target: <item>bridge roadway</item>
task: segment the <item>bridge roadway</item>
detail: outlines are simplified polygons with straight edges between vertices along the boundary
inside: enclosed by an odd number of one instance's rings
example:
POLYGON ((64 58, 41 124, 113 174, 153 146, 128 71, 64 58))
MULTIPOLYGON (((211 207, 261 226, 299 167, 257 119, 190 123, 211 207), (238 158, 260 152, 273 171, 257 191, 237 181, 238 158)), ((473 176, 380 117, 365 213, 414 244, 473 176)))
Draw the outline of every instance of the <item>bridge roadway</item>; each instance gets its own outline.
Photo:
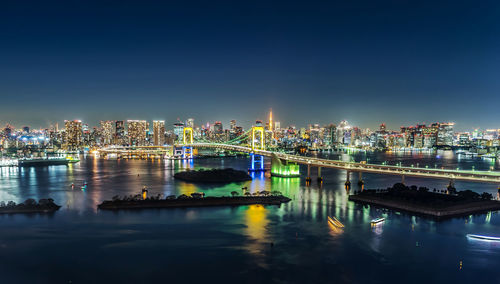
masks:
POLYGON ((294 155, 282 153, 263 150, 253 150, 249 147, 233 145, 210 143, 195 143, 193 144, 183 145, 189 147, 224 149, 224 150, 252 153, 265 156, 270 157, 274 154, 280 159, 305 165, 323 168, 331 168, 345 170, 349 172, 353 172, 372 173, 425 178, 431 178, 468 181, 494 183, 500 184, 500 172, 486 171, 472 171, 443 169, 421 168, 402 166, 397 166, 373 164, 368 164, 356 162, 349 162, 294 155))

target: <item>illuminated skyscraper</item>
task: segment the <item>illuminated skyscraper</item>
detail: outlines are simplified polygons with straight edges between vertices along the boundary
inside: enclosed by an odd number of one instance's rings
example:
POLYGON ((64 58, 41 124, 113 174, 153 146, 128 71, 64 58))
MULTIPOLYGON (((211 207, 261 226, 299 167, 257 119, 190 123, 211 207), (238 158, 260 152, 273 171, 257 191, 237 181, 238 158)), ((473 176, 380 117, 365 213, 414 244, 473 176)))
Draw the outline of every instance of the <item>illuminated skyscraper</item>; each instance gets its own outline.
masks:
POLYGON ((70 120, 72 121, 65 120, 65 127, 66 137, 65 141, 68 149, 71 150, 75 150, 79 149, 82 145, 82 132, 83 134, 82 121, 80 120, 70 120))
POLYGON ((114 121, 100 121, 100 132, 101 140, 103 145, 107 145, 112 144, 113 140, 113 133, 114 121))
POLYGON ((127 120, 128 131, 129 145, 138 146, 144 146, 146 143, 146 138, 147 122, 144 120, 127 120))
POLYGON ((159 146, 159 145, 163 145, 165 142, 165 121, 161 120, 161 121, 154 120, 156 121, 153 121, 153 137, 154 145, 159 146))
POLYGON ((236 128, 236 120, 231 120, 230 123, 230 129, 233 130, 236 128))
POLYGON ((188 118, 186 121, 186 127, 189 127, 194 128, 194 119, 192 118, 188 118))
POLYGON ((452 146, 453 144, 453 133, 454 123, 440 123, 439 125, 437 139, 437 145, 440 146, 452 146))
POLYGON ((124 121, 116 121, 115 126, 115 139, 114 143, 117 145, 121 145, 126 144, 125 141, 125 130, 124 121))
POLYGON ((179 142, 183 141, 183 138, 184 124, 180 122, 176 122, 178 123, 174 123, 174 133, 177 138, 177 141, 175 142, 179 142))
POLYGON ((220 121, 216 121, 214 124, 214 133, 217 135, 219 135, 223 133, 223 126, 221 122, 220 121))

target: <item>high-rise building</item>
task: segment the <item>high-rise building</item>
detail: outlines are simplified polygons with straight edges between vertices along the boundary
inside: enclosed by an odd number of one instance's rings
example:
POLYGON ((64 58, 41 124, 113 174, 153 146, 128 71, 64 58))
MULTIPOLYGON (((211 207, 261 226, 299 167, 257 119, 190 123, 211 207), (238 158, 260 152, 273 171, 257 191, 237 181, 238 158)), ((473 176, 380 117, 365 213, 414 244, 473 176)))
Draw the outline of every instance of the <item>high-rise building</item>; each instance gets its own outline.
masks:
POLYGON ((146 140, 147 122, 144 120, 127 120, 128 134, 129 141, 129 145, 138 146, 143 146, 146 144, 146 140))
POLYGON ((386 131, 386 124, 385 123, 381 123, 380 126, 379 130, 381 133, 385 133, 386 131))
POLYGON ((223 133, 223 126, 221 122, 220 121, 216 121, 214 124, 214 133, 217 135, 219 135, 223 133))
POLYGON ((115 126, 115 133, 114 137, 115 139, 114 143, 117 145, 121 145, 126 144, 125 141, 125 130, 124 121, 116 121, 115 126))
POLYGON ((80 120, 70 120, 72 121, 65 120, 66 144, 68 149, 71 150, 75 150, 79 149, 82 145, 82 138, 83 130, 82 121, 80 120))
POLYGON ((194 128, 194 119, 192 118, 188 118, 186 121, 186 127, 189 127, 194 128))
POLYGON ((437 145, 440 146, 452 146, 453 144, 454 124, 455 123, 439 123, 439 126, 437 136, 437 145))
POLYGON ((177 142, 179 142, 183 141, 183 138, 184 124, 180 122, 176 122, 178 123, 174 123, 174 134, 176 138, 177 136, 177 142))
POLYGON ((236 128, 236 120, 231 120, 230 123, 230 129, 233 130, 236 128))
POLYGON ((103 145, 108 145, 113 143, 113 133, 114 121, 100 121, 100 133, 101 141, 103 145))
POLYGON ((153 139, 154 145, 158 146, 160 145, 164 145, 165 141, 165 121, 161 120, 161 121, 156 120, 154 121, 153 122, 153 139))

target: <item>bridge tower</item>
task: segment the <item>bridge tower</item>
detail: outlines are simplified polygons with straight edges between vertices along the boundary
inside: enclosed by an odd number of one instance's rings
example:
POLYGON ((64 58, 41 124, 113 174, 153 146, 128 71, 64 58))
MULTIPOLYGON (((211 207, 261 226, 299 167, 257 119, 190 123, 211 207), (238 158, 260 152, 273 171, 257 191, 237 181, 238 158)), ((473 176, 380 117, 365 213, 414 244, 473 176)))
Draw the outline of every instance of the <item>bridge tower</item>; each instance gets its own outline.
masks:
POLYGON ((265 134, 264 127, 260 126, 253 126, 251 136, 251 147, 252 151, 251 156, 251 163, 249 171, 257 172, 260 171, 265 171, 264 166, 264 156, 255 154, 253 151, 258 150, 265 150, 265 134))
POLYGON ((260 126, 254 126, 253 128, 252 126, 251 142, 251 146, 252 150, 265 150, 265 134, 264 127, 260 126), (256 144, 256 142, 257 136, 259 140, 256 144))
POLYGON ((194 154, 193 151, 193 147, 191 146, 186 146, 188 145, 192 145, 193 143, 193 128, 191 127, 185 127, 183 130, 183 139, 182 156, 183 159, 192 159, 194 154))

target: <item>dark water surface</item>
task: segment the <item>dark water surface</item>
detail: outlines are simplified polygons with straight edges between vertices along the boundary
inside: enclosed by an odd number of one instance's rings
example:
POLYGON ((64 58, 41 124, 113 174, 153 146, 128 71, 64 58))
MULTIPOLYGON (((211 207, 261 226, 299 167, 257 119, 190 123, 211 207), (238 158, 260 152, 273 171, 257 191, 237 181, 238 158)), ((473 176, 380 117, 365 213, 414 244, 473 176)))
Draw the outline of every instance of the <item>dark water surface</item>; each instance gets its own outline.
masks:
MULTIPOLYGON (((246 158, 202 159, 193 161, 107 160, 84 157, 80 163, 70 166, 56 166, 41 168, 0 168, 0 200, 21 202, 28 198, 52 198, 63 207, 53 215, 0 215, 0 283, 172 283, 451 283, 500 283, 500 243, 472 241, 464 237, 468 233, 500 236, 500 216, 496 213, 478 215, 438 222, 401 213, 361 206, 348 202, 344 187, 345 171, 323 169, 324 182, 321 188, 315 181, 316 169, 314 169, 312 186, 305 186, 304 178, 286 179, 257 174, 252 182, 224 185, 196 185, 174 180, 173 173, 188 168, 231 167, 246 170, 250 161, 246 158), (107 212, 96 210, 96 204, 113 196, 139 193, 143 185, 149 186, 151 194, 176 195, 202 191, 209 195, 228 195, 246 185, 251 191, 278 190, 294 200, 282 206, 252 206, 107 212), (327 216, 336 216, 346 225, 342 231, 327 224, 327 216), (379 216, 387 217, 386 222, 374 228, 370 227, 370 220, 379 216), (86 190, 79 189, 84 182, 89 183, 86 190)), ((449 168, 498 170, 498 162, 473 158, 459 158, 449 152, 414 154, 368 154, 369 163, 385 161, 391 163, 416 164, 449 168)), ((401 180, 397 177, 365 174, 366 188, 384 188, 401 180)), ((456 182, 457 188, 496 193, 497 185, 456 182)), ((447 185, 447 180, 427 180, 406 178, 406 183, 442 189, 447 185)), ((341 154, 342 159, 366 160, 366 154, 358 153, 353 155, 341 154)), ((358 176, 354 174, 351 179, 355 189, 358 176)), ((339 154, 331 154, 330 158, 338 158, 339 154)))

